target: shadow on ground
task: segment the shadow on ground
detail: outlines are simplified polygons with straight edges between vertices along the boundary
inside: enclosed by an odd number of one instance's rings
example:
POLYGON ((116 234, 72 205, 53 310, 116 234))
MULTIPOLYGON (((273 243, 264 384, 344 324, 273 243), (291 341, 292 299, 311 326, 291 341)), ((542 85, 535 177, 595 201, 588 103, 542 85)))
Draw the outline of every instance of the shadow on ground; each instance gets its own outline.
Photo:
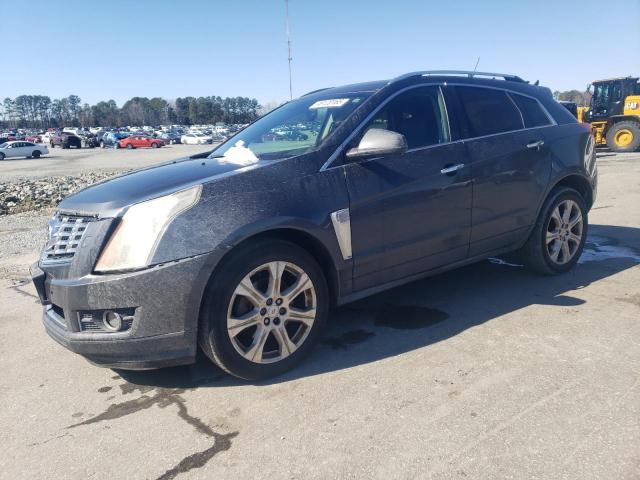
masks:
MULTIPOLYGON (((574 270, 564 275, 547 277, 532 274, 520 267, 501 262, 486 261, 402 286, 331 311, 327 328, 320 345, 297 369, 282 376, 262 383, 271 384, 348 368, 398 355, 448 339, 463 331, 501 316, 535 304, 567 307, 581 305, 584 301, 571 295, 571 292, 640 264, 640 229, 634 228, 599 225, 591 225, 588 240, 581 261, 574 270)), ((224 373, 200 354, 195 365, 142 372, 118 370, 119 375, 130 384, 169 388, 184 388, 245 385, 244 381, 236 379, 224 373)))

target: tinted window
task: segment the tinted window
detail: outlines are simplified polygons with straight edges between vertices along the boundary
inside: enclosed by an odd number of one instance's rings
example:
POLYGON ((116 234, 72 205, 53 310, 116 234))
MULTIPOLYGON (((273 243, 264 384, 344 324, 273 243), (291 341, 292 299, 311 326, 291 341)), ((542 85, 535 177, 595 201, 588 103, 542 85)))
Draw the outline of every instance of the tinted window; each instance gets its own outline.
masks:
POLYGON ((406 92, 395 97, 376 114, 365 129, 363 133, 372 128, 379 128, 394 131, 404 135, 409 149, 424 147, 449 141, 448 123, 446 118, 443 98, 438 87, 420 87, 406 92))
POLYGON ((457 91, 469 124, 469 136, 476 137, 522 129, 523 125, 520 113, 504 91, 485 88, 465 87, 457 87, 457 91))
MULTIPOLYGON (((541 107, 537 100, 517 94, 510 94, 512 98, 517 105, 522 115, 524 122, 526 128, 537 127, 551 124, 550 120, 541 107)), ((577 115, 576 105, 571 103, 572 114, 577 115)), ((571 107, 566 104, 564 106, 568 109, 571 107)))

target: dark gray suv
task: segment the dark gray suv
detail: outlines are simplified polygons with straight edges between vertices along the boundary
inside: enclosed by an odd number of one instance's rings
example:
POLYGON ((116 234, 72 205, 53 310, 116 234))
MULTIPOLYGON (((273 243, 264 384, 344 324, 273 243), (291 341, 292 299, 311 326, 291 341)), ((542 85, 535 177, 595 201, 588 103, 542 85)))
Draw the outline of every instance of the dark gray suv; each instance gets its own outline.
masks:
POLYGON ((545 274, 563 273, 576 265, 587 235, 587 214, 594 201, 597 181, 594 144, 588 127, 581 124, 543 88, 509 75, 447 71, 414 72, 394 79, 314 91, 262 117, 211 152, 132 172, 93 186, 64 199, 49 226, 49 240, 31 274, 44 306, 43 321, 47 332, 60 344, 102 366, 141 369, 194 362, 198 345, 211 360, 230 373, 249 380, 281 374, 298 363, 317 342, 332 305, 339 305, 412 280, 515 250, 530 269, 545 274))

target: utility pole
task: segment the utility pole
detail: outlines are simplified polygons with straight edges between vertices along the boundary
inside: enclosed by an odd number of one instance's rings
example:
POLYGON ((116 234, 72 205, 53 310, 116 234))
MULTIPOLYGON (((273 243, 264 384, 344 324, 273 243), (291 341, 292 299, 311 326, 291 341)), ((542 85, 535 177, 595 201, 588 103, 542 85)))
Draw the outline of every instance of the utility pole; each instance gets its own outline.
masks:
POLYGON ((289 1, 285 0, 286 18, 286 33, 287 37, 288 57, 289 81, 290 99, 291 101, 293 97, 292 92, 292 70, 291 61, 292 63, 291 48, 290 30, 289 21, 289 7, 288 9, 289 1))

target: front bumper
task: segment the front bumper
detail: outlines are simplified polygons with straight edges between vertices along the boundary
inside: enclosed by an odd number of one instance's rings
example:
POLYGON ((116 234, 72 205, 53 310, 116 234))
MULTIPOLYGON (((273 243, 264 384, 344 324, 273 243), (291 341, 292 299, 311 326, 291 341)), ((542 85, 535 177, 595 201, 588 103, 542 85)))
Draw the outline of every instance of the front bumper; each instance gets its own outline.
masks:
POLYGON ((101 366, 128 369, 144 369, 192 363, 195 358, 197 346, 197 331, 200 302, 211 270, 208 255, 202 255, 134 272, 104 275, 89 275, 76 279, 57 279, 54 272, 44 271, 35 263, 31 268, 32 278, 43 306, 42 320, 47 333, 59 344, 101 366), (129 329, 115 332, 88 330, 80 320, 90 314, 100 319, 104 311, 124 309, 131 313, 129 329))

